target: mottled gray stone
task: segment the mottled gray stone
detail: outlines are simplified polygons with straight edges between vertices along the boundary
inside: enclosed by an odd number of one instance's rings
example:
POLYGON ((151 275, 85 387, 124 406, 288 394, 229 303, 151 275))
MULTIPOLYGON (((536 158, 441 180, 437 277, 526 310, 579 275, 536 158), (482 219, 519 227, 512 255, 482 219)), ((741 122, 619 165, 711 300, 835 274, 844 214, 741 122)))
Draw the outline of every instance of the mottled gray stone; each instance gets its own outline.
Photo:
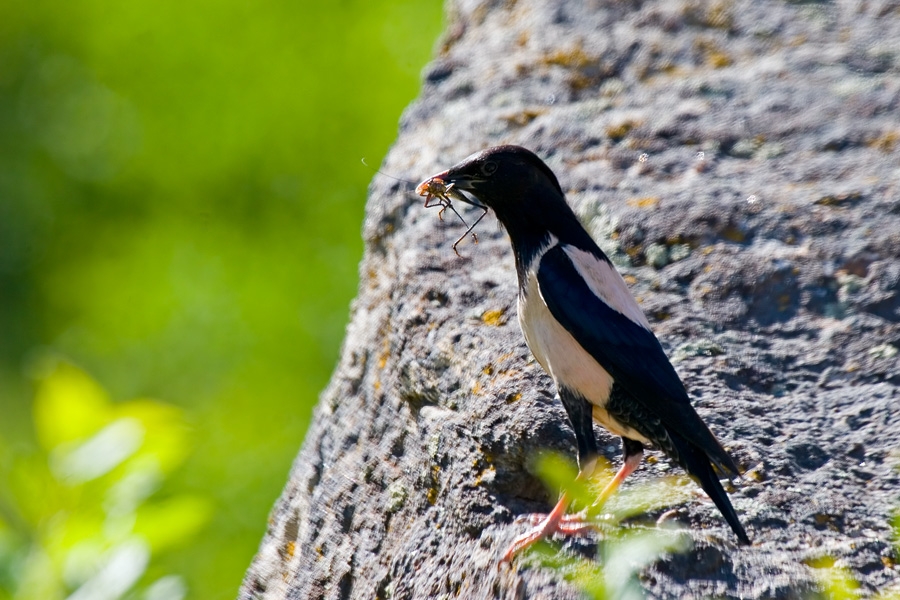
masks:
MULTIPOLYGON (((830 555, 861 583, 864 593, 899 587, 889 521, 898 502, 900 429, 900 356, 900 266, 900 6, 895 2, 660 1, 635 2, 459 0, 450 4, 446 35, 426 72, 421 96, 402 117, 399 137, 381 169, 417 181, 486 146, 512 142, 532 148, 555 170, 573 205, 623 270, 667 350, 684 349, 676 366, 701 414, 747 474, 730 495, 755 544, 741 549, 713 505, 696 497, 678 507, 678 520, 688 523, 693 544, 686 553, 666 556, 642 569, 640 583, 650 597, 798 598, 818 588, 817 560, 830 555), (670 261, 648 265, 648 247, 669 248, 670 261)), ((529 563, 497 568, 498 557, 524 526, 512 522, 521 513, 546 510, 554 499, 529 470, 534 454, 545 447, 574 453, 572 435, 549 380, 527 353, 515 316, 516 282, 508 241, 489 216, 478 228, 479 243, 462 242, 458 258, 450 248, 464 228, 449 211, 441 222, 404 183, 376 175, 370 188, 360 286, 341 356, 241 590, 240 598, 579 598, 579 592, 556 571, 529 563)), ((671 469, 665 459, 641 467, 634 480, 652 480, 671 469)), ((564 551, 592 556, 595 540, 565 542, 564 551)), ((610 459, 618 461, 618 441, 597 430, 610 459)))

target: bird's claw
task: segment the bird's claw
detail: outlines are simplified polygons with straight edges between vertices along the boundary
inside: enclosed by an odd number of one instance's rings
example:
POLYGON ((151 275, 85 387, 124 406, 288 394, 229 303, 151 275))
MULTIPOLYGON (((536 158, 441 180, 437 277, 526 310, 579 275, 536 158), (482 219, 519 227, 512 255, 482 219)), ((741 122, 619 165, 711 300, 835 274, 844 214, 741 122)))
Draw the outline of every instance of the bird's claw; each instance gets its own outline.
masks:
POLYGON ((568 536, 586 535, 598 530, 597 523, 589 519, 583 514, 565 514, 555 519, 546 514, 533 513, 521 515, 515 519, 515 523, 526 523, 532 526, 531 530, 517 537, 503 555, 501 562, 509 562, 515 555, 528 548, 540 540, 558 533, 568 536))
POLYGON ((545 519, 548 515, 540 513, 529 513, 519 515, 514 519, 514 523, 517 524, 527 523, 533 527, 535 526, 545 519))
MULTIPOLYGON (((602 515, 595 517, 588 517, 583 511, 582 513, 568 514, 564 515, 560 518, 558 523, 560 527, 559 531, 566 532, 561 528, 581 525, 585 525, 595 527, 594 520, 595 519, 604 517, 602 515)), ((523 523, 535 527, 542 523, 549 515, 540 513, 530 513, 519 515, 513 522, 517 524, 523 523)))

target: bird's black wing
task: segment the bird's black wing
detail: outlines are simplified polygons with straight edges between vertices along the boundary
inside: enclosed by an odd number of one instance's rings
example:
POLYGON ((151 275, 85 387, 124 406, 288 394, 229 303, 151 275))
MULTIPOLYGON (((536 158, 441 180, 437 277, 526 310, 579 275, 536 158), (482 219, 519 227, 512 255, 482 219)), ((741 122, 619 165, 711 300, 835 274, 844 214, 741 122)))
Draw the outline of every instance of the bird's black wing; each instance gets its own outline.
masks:
MULTIPOLYGON (((536 274, 541 295, 551 314, 600 365, 632 396, 660 419, 663 424, 703 450, 714 464, 725 473, 737 474, 736 466, 692 407, 683 384, 665 354, 659 342, 653 333, 613 308, 595 294, 578 272, 561 245, 549 249, 542 257, 536 274)), ((597 257, 598 262, 606 259, 597 257)))

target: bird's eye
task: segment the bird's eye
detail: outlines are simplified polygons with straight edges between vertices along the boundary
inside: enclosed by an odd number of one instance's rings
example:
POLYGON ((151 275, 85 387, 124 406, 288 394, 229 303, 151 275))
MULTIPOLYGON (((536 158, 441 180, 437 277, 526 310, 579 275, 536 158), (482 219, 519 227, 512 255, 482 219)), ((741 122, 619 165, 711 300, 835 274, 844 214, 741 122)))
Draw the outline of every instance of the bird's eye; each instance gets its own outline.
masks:
POLYGON ((497 163, 490 161, 488 161, 481 167, 482 173, 487 176, 492 175, 497 169, 497 163))

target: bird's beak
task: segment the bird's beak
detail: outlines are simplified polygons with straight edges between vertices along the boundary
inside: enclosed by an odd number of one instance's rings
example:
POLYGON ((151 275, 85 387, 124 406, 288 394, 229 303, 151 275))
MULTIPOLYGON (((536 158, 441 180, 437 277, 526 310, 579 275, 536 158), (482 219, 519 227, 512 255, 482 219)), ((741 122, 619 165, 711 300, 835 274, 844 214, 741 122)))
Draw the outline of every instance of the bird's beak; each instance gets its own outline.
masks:
POLYGON ((472 193, 476 193, 478 180, 471 177, 471 176, 456 172, 452 168, 436 174, 430 177, 420 184, 417 191, 427 188, 431 182, 438 180, 447 186, 449 195, 466 203, 480 208, 484 208, 482 203, 466 194, 461 193, 464 191, 472 193))
POLYGON ((456 189, 467 191, 475 191, 476 187, 477 181, 470 176, 459 173, 454 173, 453 169, 450 169, 435 176, 449 184, 453 184, 456 189))

